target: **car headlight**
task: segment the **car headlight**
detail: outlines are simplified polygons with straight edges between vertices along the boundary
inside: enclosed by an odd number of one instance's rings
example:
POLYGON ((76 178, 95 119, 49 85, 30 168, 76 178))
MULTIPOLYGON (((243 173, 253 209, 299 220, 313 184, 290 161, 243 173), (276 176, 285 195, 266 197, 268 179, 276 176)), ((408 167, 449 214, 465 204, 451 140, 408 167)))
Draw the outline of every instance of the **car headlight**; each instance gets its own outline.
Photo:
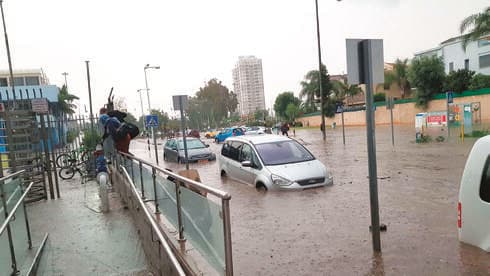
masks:
POLYGON ((287 179, 277 175, 273 174, 272 173, 271 177, 273 184, 280 186, 288 186, 292 184, 293 182, 287 179))

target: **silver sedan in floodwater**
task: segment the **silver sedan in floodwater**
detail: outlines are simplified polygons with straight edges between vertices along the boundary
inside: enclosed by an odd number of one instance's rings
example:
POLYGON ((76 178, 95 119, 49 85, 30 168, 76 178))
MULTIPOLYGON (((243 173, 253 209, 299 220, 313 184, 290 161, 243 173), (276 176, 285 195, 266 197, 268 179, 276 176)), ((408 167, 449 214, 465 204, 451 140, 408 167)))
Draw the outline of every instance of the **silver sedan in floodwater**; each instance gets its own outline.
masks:
MULTIPOLYGON (((203 143, 200 139, 196 138, 186 137, 187 150, 188 154, 188 162, 205 162, 209 161, 216 160, 216 155, 209 150, 209 145, 203 143)), ((186 163, 185 155, 183 138, 172 138, 167 140, 164 146, 164 151, 163 156, 164 160, 173 161, 180 163, 186 163)))
POLYGON ((259 136, 238 136, 228 138, 223 145, 219 159, 219 167, 221 176, 228 176, 241 182, 254 185, 256 188, 275 189, 273 188, 286 189, 303 189, 329 185, 333 183, 333 179, 328 172, 326 167, 309 152, 305 147, 294 140, 287 137, 274 135, 261 135, 259 136))

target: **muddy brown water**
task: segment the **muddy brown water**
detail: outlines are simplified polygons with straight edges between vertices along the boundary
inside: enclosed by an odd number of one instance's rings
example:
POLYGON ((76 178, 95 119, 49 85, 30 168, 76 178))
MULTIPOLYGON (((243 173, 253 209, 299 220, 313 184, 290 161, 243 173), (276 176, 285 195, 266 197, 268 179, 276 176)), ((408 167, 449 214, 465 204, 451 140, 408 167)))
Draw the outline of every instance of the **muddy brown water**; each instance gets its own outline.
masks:
MULTIPOLYGON (((198 169, 202 180, 205 184, 227 191, 232 195, 231 206, 234 271, 236 275, 458 275, 490 275, 490 254, 472 246, 460 243, 457 236, 457 205, 460 181, 468 153, 476 139, 467 137, 463 143, 453 135, 449 142, 420 144, 415 143, 414 128, 407 126, 395 126, 395 149, 391 145, 391 129, 387 126, 378 126, 376 130, 376 140, 380 222, 387 225, 387 231, 381 233, 382 254, 373 254, 371 234, 369 230, 370 219, 369 188, 366 139, 366 131, 363 127, 346 128, 346 146, 342 142, 342 128, 328 129, 325 142, 318 129, 297 130, 294 138, 301 142, 320 160, 327 166, 334 178, 334 185, 327 187, 295 191, 258 191, 251 186, 219 177, 218 161, 205 164, 191 164, 191 168, 198 169)), ((143 142, 135 140, 132 144, 132 151, 138 156, 150 158, 143 142)), ((162 151, 160 146, 160 166, 178 170, 185 166, 162 161, 162 151)), ((213 152, 219 153, 220 146, 207 139, 213 152)))

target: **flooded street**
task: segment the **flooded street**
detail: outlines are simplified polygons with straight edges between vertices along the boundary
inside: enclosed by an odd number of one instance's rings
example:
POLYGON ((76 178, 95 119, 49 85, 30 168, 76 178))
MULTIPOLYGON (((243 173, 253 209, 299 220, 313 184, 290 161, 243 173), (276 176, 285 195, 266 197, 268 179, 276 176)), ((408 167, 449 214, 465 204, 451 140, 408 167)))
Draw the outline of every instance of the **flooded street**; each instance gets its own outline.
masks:
MULTIPOLYGON (((472 246, 461 244, 457 236, 457 208, 459 184, 467 156, 475 139, 466 138, 463 144, 452 135, 450 142, 421 144, 416 144, 414 129, 410 126, 395 126, 395 150, 391 144, 391 129, 387 126, 377 126, 376 137, 380 222, 387 225, 387 231, 381 233, 382 255, 373 255, 370 227, 369 185, 367 160, 366 131, 363 127, 346 128, 346 145, 342 145, 342 128, 327 129, 327 140, 323 141, 319 130, 298 130, 294 138, 301 142, 320 160, 327 166, 334 178, 334 186, 298 191, 257 191, 254 187, 219 177, 218 161, 205 164, 190 164, 191 168, 198 169, 203 183, 227 191, 232 195, 231 206, 234 271, 236 275, 454 275, 464 274, 483 275, 490 274, 490 254, 472 246)), ((145 140, 132 141, 132 152, 141 158, 149 158, 145 140)), ((160 166, 178 171, 185 165, 163 162, 162 145, 159 150, 160 166)), ((204 139, 217 155, 221 145, 204 139)))

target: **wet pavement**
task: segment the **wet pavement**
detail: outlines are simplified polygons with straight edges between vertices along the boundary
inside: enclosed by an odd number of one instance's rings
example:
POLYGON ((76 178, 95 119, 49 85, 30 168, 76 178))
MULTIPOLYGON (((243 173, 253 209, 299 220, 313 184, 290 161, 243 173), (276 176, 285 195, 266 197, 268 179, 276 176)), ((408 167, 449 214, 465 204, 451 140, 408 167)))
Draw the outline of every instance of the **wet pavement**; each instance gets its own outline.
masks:
MULTIPOLYGON (((465 138, 464 144, 453 136, 449 142, 416 144, 414 131, 411 126, 395 126, 395 149, 391 143, 391 129, 387 126, 377 126, 376 136, 380 222, 387 225, 387 231, 381 233, 382 254, 373 254, 371 236, 369 231, 370 219, 369 188, 367 160, 366 131, 363 127, 346 128, 346 146, 342 142, 342 128, 327 129, 327 140, 323 141, 319 129, 297 130, 294 138, 305 144, 308 149, 329 168, 334 178, 334 186, 297 191, 257 191, 254 187, 219 177, 218 161, 205 164, 191 164, 191 168, 198 168, 203 183, 229 192, 232 196, 231 205, 234 270, 236 275, 459 275, 490 275, 490 254, 475 247, 459 243, 457 235, 457 205, 460 181, 468 153, 476 138, 465 138)), ((143 140, 132 142, 131 151, 140 157, 154 161, 153 148, 150 156, 143 140)), ((159 151, 160 166, 177 170, 185 168, 180 164, 163 162, 161 144, 159 151)), ((206 139, 213 151, 219 153, 220 146, 206 139)))
POLYGON ((94 180, 82 185, 80 177, 76 175, 74 179, 60 181, 60 187, 61 199, 42 201, 27 205, 33 239, 38 245, 46 232, 50 234, 40 261, 37 275, 142 275, 151 275, 148 271, 144 252, 136 229, 133 224, 129 211, 123 208, 117 192, 110 192, 110 212, 101 214, 99 206, 98 187, 94 180))

